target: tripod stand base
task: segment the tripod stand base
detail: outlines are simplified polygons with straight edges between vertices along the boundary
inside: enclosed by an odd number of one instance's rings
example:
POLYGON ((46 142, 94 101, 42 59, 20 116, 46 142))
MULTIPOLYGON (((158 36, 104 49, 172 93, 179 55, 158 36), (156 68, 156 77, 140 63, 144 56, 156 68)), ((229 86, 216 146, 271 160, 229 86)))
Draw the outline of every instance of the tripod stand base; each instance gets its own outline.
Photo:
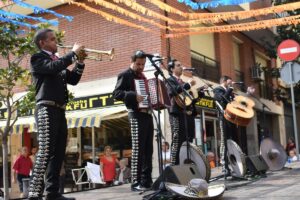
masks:
POLYGON ((190 180, 196 178, 201 178, 201 176, 197 169, 196 165, 192 164, 183 164, 185 165, 167 166, 163 172, 164 174, 158 177, 158 178, 154 183, 152 187, 154 190, 158 190, 161 182, 163 181, 162 178, 163 176, 165 180, 165 182, 175 183, 176 184, 187 185, 190 180))
MULTIPOLYGON (((164 199, 173 199, 174 195, 171 192, 167 191, 165 184, 166 183, 161 181, 159 184, 157 181, 155 183, 159 185, 157 191, 154 192, 150 194, 143 196, 143 200, 152 200, 159 199, 157 200, 164 199)), ((152 187, 154 190, 153 186, 152 187)))

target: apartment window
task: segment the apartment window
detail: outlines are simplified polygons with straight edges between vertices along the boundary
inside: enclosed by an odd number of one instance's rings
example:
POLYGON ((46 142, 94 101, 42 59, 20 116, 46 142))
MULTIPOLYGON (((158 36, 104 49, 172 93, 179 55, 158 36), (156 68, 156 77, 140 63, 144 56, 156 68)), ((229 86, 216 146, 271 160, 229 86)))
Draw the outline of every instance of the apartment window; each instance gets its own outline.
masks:
POLYGON ((241 70, 241 58, 240 60, 241 49, 243 42, 237 38, 235 37, 233 37, 233 62, 235 73, 235 80, 238 81, 244 81, 244 75, 242 71, 241 70))
POLYGON ((210 34, 205 34, 193 36, 190 37, 191 57, 191 59, 192 67, 196 69, 195 74, 200 77, 209 80, 216 82, 218 82, 220 77, 219 76, 219 64, 215 59, 215 49, 214 34, 212 33, 210 34))
POLYGON ((264 53, 256 52, 255 55, 255 63, 257 63, 262 71, 262 73, 260 73, 260 79, 263 81, 259 82, 259 88, 260 96, 264 98, 271 98, 272 94, 269 92, 272 92, 272 88, 271 87, 268 83, 267 76, 266 78, 265 70, 262 69, 268 69, 268 57, 263 54, 264 53))

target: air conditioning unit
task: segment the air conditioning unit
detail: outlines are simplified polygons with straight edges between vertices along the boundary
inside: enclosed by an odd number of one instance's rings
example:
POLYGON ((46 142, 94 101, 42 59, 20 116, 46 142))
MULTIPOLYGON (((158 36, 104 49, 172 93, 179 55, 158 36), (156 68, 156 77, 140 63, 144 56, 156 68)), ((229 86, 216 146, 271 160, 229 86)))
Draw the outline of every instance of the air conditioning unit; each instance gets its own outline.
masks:
POLYGON ((254 81, 259 81, 263 80, 261 78, 261 73, 262 71, 260 65, 262 64, 255 64, 255 66, 251 67, 251 76, 254 81))

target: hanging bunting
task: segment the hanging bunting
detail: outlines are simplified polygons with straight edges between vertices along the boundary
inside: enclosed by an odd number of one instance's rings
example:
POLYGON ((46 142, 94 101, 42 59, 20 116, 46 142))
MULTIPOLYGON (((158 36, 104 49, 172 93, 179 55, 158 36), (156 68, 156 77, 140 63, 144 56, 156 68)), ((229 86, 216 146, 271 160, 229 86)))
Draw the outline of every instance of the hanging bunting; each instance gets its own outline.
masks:
MULTIPOLYGON (((216 32, 246 31, 268 28, 268 27, 277 26, 288 24, 298 24, 300 20, 298 16, 287 17, 278 19, 264 20, 247 23, 206 27, 190 27, 192 24, 187 22, 193 22, 196 26, 204 22, 200 20, 180 21, 179 22, 164 16, 145 7, 139 4, 134 0, 112 0, 116 3, 122 3, 134 10, 152 17, 156 17, 162 20, 166 20, 175 24, 181 23, 188 27, 181 28, 167 27, 129 11, 117 5, 107 2, 103 0, 88 0, 89 2, 93 2, 97 4, 106 8, 111 9, 121 14, 131 18, 137 20, 149 23, 156 26, 161 29, 166 29, 166 28, 175 32, 181 32, 179 33, 167 34, 163 37, 169 38, 182 37, 188 35, 192 35, 216 32)), ((300 2, 277 6, 272 7, 248 11, 230 12, 224 13, 194 13, 196 14, 207 15, 205 20, 212 20, 208 17, 218 18, 221 19, 222 17, 233 18, 237 18, 242 17, 243 14, 245 18, 250 18, 248 16, 257 16, 271 13, 276 12, 280 13, 289 10, 293 10, 300 7, 300 2), (250 15, 245 17, 245 12, 250 15)), ((156 34, 159 34, 152 29, 141 26, 120 18, 86 5, 86 4, 73 1, 74 0, 66 0, 63 2, 68 2, 72 4, 76 5, 101 16, 107 20, 117 23, 136 28, 156 34)), ((147 0, 145 1, 154 2, 158 0, 147 0)))
POLYGON ((72 21, 73 19, 73 17, 71 16, 66 16, 55 12, 51 10, 41 8, 41 7, 34 6, 30 4, 24 2, 20 0, 12 0, 13 2, 22 7, 32 9, 35 14, 43 13, 47 13, 52 14, 57 17, 62 18, 64 18, 68 20, 68 21, 72 21))
MULTIPOLYGON (((158 23, 151 19, 149 19, 142 17, 139 15, 129 11, 119 6, 112 3, 108 2, 104 0, 88 0, 89 2, 93 2, 97 5, 99 5, 117 12, 133 19, 140 21, 146 22, 150 24, 154 25, 162 29, 166 29, 167 27, 158 23)), ((71 1, 73 0, 69 0, 67 1, 71 1)))
POLYGON ((248 31, 262 29, 269 28, 274 26, 291 25, 291 24, 295 25, 300 23, 300 15, 295 15, 297 16, 292 16, 281 18, 266 20, 257 21, 248 23, 237 24, 229 25, 225 25, 209 27, 198 27, 198 31, 192 32, 187 32, 171 34, 165 34, 164 37, 167 38, 178 38, 183 37, 189 35, 196 35, 210 33, 219 32, 219 33, 223 32, 244 31, 248 31))
POLYGON ((161 14, 151 10, 143 6, 132 0, 112 0, 116 3, 121 3, 125 4, 125 5, 133 10, 134 10, 150 17, 154 17, 161 20, 168 21, 168 23, 173 24, 177 24, 176 20, 174 20, 161 14))
POLYGON ((112 21, 116 23, 124 25, 135 28, 148 32, 151 32, 155 34, 159 34, 157 32, 151 29, 138 25, 135 24, 123 19, 119 18, 107 13, 96 9, 88 6, 83 3, 76 2, 72 1, 66 1, 70 4, 73 4, 77 6, 81 7, 91 12, 99 15, 106 19, 108 21, 112 21))
POLYGON ((211 7, 211 8, 215 8, 219 6, 237 5, 245 3, 250 3, 255 1, 257 0, 213 0, 206 2, 195 2, 191 0, 178 0, 178 2, 183 3, 188 6, 192 8, 193 10, 204 9, 211 7))
MULTIPOLYGON (((290 11, 295 10, 300 8, 300 2, 289 3, 270 7, 246 11, 232 11, 228 12, 210 13, 189 13, 183 12, 159 0, 144 0, 148 2, 149 2, 163 10, 170 13, 177 14, 183 17, 190 19, 190 22, 192 19, 196 20, 196 19, 200 21, 197 21, 191 22, 191 25, 194 25, 198 23, 209 23, 209 22, 213 23, 230 20, 245 19, 253 17, 271 14, 275 14, 280 13, 286 11, 290 11)), ((180 21, 180 23, 188 24, 189 21, 180 21)), ((129 0, 127 1, 131 1, 133 0, 129 0)))
POLYGON ((51 20, 47 20, 41 17, 34 17, 26 15, 22 15, 10 12, 7 12, 3 10, 0 10, 0 15, 4 18, 11 18, 16 20, 20 19, 22 19, 20 20, 27 19, 38 21, 43 23, 47 23, 52 25, 53 26, 58 26, 58 21, 51 20))
POLYGON ((245 19, 265 15, 283 13, 281 12, 294 10, 300 8, 300 2, 290 3, 271 7, 252 10, 246 11, 222 12, 218 13, 187 13, 179 11, 179 10, 164 3, 159 0, 145 0, 157 6, 161 9, 165 11, 177 14, 183 17, 189 18, 189 20, 179 21, 181 20, 174 20, 168 17, 166 17, 143 6, 139 4, 134 0, 112 0, 116 3, 123 3, 128 7, 134 10, 150 17, 154 17, 161 20, 167 21, 171 25, 189 26, 202 24, 203 23, 215 23, 230 20, 245 19))
POLYGON ((38 26, 29 24, 29 23, 22 22, 14 20, 7 18, 1 17, 0 15, 0 21, 7 23, 10 23, 21 26, 26 26, 24 27, 36 29, 38 28, 38 26))

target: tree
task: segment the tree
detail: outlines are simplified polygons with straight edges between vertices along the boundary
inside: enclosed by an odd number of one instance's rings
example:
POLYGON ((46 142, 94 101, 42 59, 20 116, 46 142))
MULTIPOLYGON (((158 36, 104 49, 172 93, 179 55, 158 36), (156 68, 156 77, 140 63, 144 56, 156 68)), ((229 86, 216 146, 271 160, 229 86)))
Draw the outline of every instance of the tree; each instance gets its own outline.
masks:
MULTIPOLYGON (((276 43, 272 44, 266 42, 265 45, 266 51, 267 49, 268 55, 272 58, 277 58, 277 48, 279 44, 283 41, 287 39, 291 39, 296 41, 300 44, 300 24, 296 24, 298 25, 288 25, 278 26, 276 29, 277 34, 275 37, 275 42, 276 43)), ((282 89, 278 88, 274 93, 279 100, 284 100, 284 102, 290 102, 290 98, 286 95, 290 93, 290 91, 286 89, 282 89)), ((285 16, 292 16, 299 15, 300 13, 300 9, 296 9, 296 10, 291 11, 287 11, 284 13, 279 14, 281 15, 277 15, 278 18, 285 16)), ((298 2, 300 0, 272 0, 273 4, 276 5, 280 5, 288 3, 298 2)), ((300 101, 300 83, 299 83, 294 87, 295 93, 295 101, 298 102, 300 101)))
POLYGON ((5 200, 9 198, 8 187, 9 189, 8 182, 8 136, 11 132, 12 128, 20 115, 24 113, 29 111, 33 106, 34 94, 31 92, 19 99, 14 99, 15 90, 17 87, 21 87, 27 90, 30 83, 30 74, 28 70, 28 66, 21 66, 22 61, 26 58, 36 50, 34 45, 32 41, 34 31, 30 31, 26 34, 22 34, 18 26, 11 24, 2 24, 0 28, 0 53, 4 62, 4 66, 0 66, 0 102, 5 106, 7 111, 6 126, 0 129, 0 133, 2 141, 3 163, 3 173, 4 195, 5 200))

